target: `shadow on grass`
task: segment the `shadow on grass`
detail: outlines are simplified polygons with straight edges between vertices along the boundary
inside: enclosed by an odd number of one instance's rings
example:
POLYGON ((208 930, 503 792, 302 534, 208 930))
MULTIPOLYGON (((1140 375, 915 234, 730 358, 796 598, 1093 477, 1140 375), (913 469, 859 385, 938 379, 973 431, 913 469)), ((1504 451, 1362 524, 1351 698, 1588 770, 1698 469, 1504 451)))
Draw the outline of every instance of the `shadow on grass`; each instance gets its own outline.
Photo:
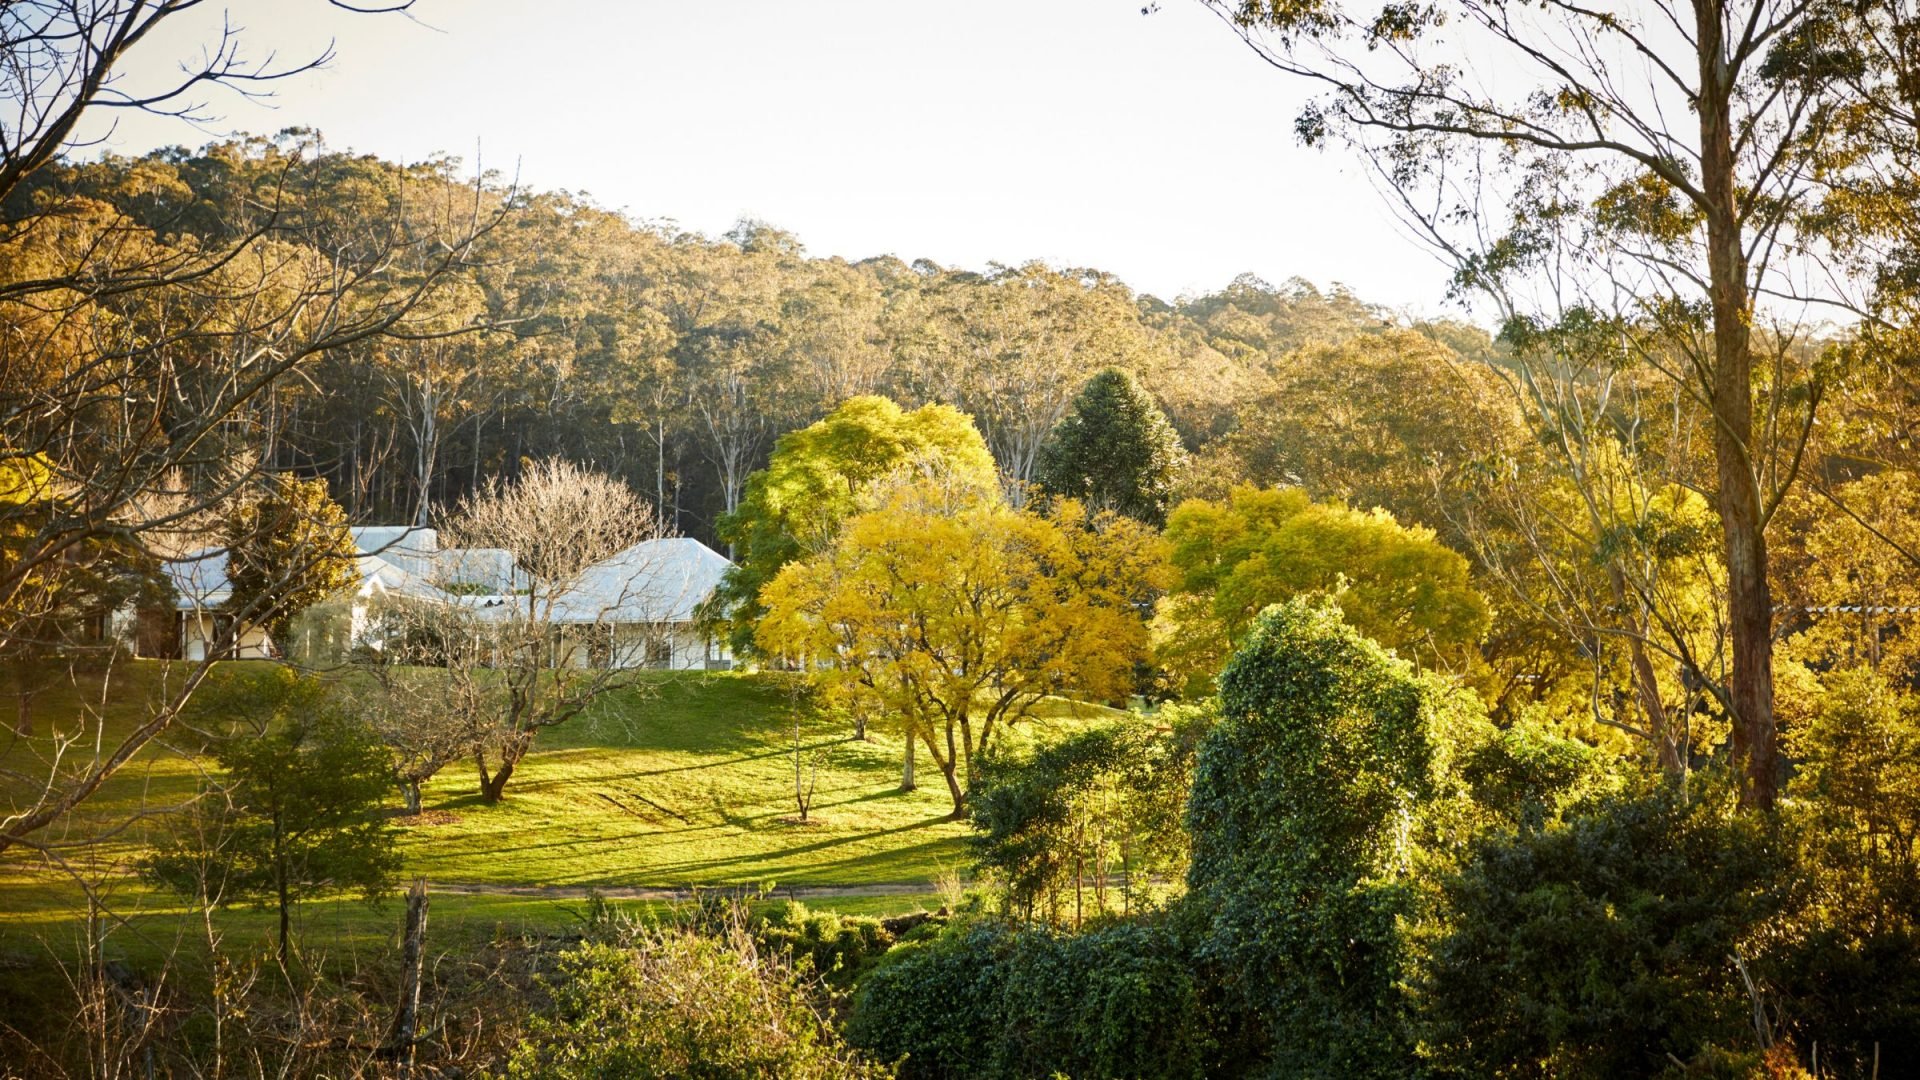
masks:
MULTIPOLYGON (((703 770, 764 760, 776 757, 790 757, 793 752, 791 744, 762 753, 743 755, 726 759, 719 759, 688 765, 631 772, 627 776, 637 778, 703 770)), ((802 743, 802 753, 815 753, 859 741, 851 736, 802 743)))
MULTIPOLYGON (((654 868, 656 872, 678 878, 699 871, 721 868, 746 869, 754 865, 807 856, 853 844, 869 842, 931 828, 948 823, 945 819, 931 818, 901 826, 847 834, 810 843, 783 847, 763 852, 733 855, 722 858, 686 861, 660 864, 654 868)), ((952 842, 952 838, 943 838, 901 848, 891 848, 879 855, 909 852, 921 847, 946 845, 952 842)), ((823 863, 818 866, 856 865, 875 856, 869 855, 837 863, 823 863)))
MULTIPOLYGON (((763 827, 753 835, 811 842, 783 844, 764 850, 655 862, 627 871, 594 860, 596 855, 668 835, 656 830, 505 845, 494 843, 501 837, 472 837, 485 846, 489 855, 515 871, 509 875, 449 876, 449 880, 477 881, 490 884, 647 886, 728 885, 761 880, 770 876, 797 883, 843 885, 930 880, 927 860, 936 850, 951 850, 955 861, 962 859, 959 835, 934 837, 922 842, 835 858, 830 856, 848 850, 890 844, 890 840, 950 823, 944 818, 929 818, 902 825, 824 836, 811 833, 776 831, 763 827)), ((677 843, 711 850, 713 846, 691 836, 677 843)), ((458 852, 440 852, 468 867, 458 852)), ((690 833, 707 830, 687 829, 677 832, 690 833)), ((715 844, 728 838, 715 836, 715 844)))

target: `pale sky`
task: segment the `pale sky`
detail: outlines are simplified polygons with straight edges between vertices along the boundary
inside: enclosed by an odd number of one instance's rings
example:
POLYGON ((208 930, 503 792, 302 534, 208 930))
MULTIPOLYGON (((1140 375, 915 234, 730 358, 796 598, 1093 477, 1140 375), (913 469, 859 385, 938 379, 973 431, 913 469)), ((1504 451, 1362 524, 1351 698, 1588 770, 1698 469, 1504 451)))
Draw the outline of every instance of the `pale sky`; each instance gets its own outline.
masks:
POLYGON ((858 258, 886 253, 973 268, 1035 259, 1112 271, 1139 290, 1167 297, 1216 289, 1244 270, 1277 283, 1293 275, 1407 310, 1444 314, 1445 269, 1399 230, 1353 158, 1299 147, 1290 128, 1303 88, 1263 65, 1218 19, 1192 0, 1166 0, 1143 18, 1140 0, 810 0, 417 0, 411 16, 345 14, 317 0, 215 0, 151 42, 128 72, 130 88, 151 82, 216 38, 222 16, 244 29, 246 57, 308 58, 334 39, 338 57, 327 69, 278 84, 269 104, 214 90, 204 98, 217 121, 199 126, 151 117, 124 117, 106 147, 130 155, 167 143, 198 145, 227 132, 269 133, 293 125, 319 128, 332 146, 413 161, 442 151, 508 174, 535 188, 586 191, 600 204, 714 234, 749 215, 796 233, 812 253, 858 258))

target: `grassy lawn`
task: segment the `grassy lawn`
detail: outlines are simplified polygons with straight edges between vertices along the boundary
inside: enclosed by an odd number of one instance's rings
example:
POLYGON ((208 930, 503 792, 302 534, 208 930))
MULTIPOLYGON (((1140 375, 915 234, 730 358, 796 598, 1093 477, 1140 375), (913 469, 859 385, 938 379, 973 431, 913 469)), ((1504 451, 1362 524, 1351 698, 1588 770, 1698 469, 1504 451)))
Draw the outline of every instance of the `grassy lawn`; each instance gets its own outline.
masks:
POLYGON ((816 768, 811 825, 794 824, 793 705, 783 678, 769 676, 683 675, 654 680, 642 693, 622 693, 592 714, 542 735, 539 749, 509 786, 507 799, 494 807, 478 802, 471 768, 449 770, 426 791, 424 824, 409 828, 405 846, 410 868, 443 881, 553 885, 828 884, 925 883, 963 868, 962 827, 943 820, 951 806, 938 773, 921 770, 919 792, 898 792, 901 746, 894 738, 854 741, 843 726, 815 716, 802 719, 802 754, 809 770, 816 768))
MULTIPOLYGON (((898 792, 901 743, 885 734, 857 742, 842 725, 798 706, 787 676, 678 672, 650 677, 642 687, 611 696, 590 714, 544 733, 496 806, 479 802, 472 765, 453 766, 428 786, 420 819, 400 819, 406 872, 443 884, 563 888, 567 896, 438 895, 434 902, 435 935, 486 936, 566 927, 585 906, 580 889, 691 886, 893 886, 885 896, 807 897, 810 906, 864 914, 889 914, 937 904, 935 882, 965 872, 964 826, 944 820, 950 808, 944 783, 923 752, 917 793, 898 792), (811 824, 795 824, 792 739, 798 712, 805 767, 817 770, 811 824)), ((106 842, 65 851, 71 869, 109 885, 118 925, 111 940, 135 952, 165 949, 182 931, 184 905, 133 880, 128 870, 174 807, 201 784, 204 761, 177 740, 144 752, 47 840, 74 841, 123 824, 141 811, 154 812, 106 842)), ((0 745, 0 768, 17 777, 43 772, 49 731, 93 715, 108 738, 130 727, 180 669, 156 662, 132 662, 103 679, 47 690, 34 703, 38 737, 0 745)), ((9 950, 77 935, 80 892, 70 879, 39 860, 10 855, 0 860, 0 940, 9 950)), ((341 948, 385 943, 398 929, 399 907, 339 899, 305 904, 303 938, 341 948)), ((267 913, 239 907, 221 916, 223 933, 265 936, 272 921, 267 913)), ((1072 725, 1105 710, 1061 702, 1042 727, 1072 725)), ((257 665, 229 664, 215 673, 222 679, 247 679, 257 665)))

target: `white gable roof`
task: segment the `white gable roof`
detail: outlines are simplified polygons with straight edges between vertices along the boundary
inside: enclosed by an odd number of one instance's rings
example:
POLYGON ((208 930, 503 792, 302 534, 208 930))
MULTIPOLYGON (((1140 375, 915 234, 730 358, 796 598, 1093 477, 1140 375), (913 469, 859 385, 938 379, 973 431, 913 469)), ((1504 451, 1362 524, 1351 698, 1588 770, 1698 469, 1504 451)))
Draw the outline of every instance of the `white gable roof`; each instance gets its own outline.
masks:
POLYGON ((503 548, 446 548, 438 552, 433 579, 446 588, 464 586, 464 590, 492 594, 506 594, 516 592, 526 586, 526 576, 519 568, 512 552, 503 548))
POLYGON ((383 557, 364 555, 357 560, 357 570, 361 580, 355 591, 356 596, 369 597, 378 594, 444 601, 448 599, 447 594, 431 582, 383 557))
MULTIPOLYGON (((692 622, 696 608, 712 594, 731 561, 692 538, 676 537, 643 541, 587 569, 577 584, 553 601, 552 617, 556 622, 665 624, 692 622)), ((353 535, 363 554, 356 560, 360 583, 351 591, 362 598, 378 594, 458 603, 507 617, 513 609, 502 601, 522 584, 522 575, 505 549, 439 549, 434 531, 398 526, 356 528, 353 535), (441 585, 464 584, 485 587, 487 596, 455 596, 441 585)), ((162 565, 173 586, 179 611, 218 609, 231 596, 227 549, 214 547, 162 565)))
POLYGON ((231 596, 231 584, 228 574, 228 552, 226 548, 212 547, 202 549, 177 560, 168 560, 162 563, 162 571, 172 585, 176 610, 187 611, 213 609, 225 603, 231 596))
POLYGON ((589 568, 577 584, 554 601, 554 620, 577 623, 690 623, 696 609, 714 590, 731 561, 700 542, 691 538, 675 537, 643 541, 589 568))
MULTIPOLYGON (((361 597, 377 594, 397 595, 425 599, 447 600, 447 595, 426 578, 432 570, 437 546, 433 531, 400 527, 370 527, 351 530, 362 553, 355 561, 360 583, 348 590, 361 597)), ((174 589, 176 610, 186 611, 218 609, 230 599, 229 549, 209 546, 179 559, 162 562, 162 570, 174 589)))
POLYGON ((352 526, 350 532, 357 550, 363 555, 377 557, 411 574, 423 577, 431 576, 436 558, 440 550, 437 533, 433 528, 400 525, 352 526))

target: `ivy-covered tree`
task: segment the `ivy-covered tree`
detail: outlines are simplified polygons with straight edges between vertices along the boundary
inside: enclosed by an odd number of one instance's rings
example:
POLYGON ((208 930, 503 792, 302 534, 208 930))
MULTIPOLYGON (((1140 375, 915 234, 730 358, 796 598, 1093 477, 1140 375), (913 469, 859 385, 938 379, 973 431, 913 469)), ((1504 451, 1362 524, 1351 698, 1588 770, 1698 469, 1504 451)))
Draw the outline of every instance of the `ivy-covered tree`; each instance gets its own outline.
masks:
POLYGON ((341 507, 329 496, 325 480, 282 476, 269 478, 266 493, 241 503, 228 517, 223 538, 229 553, 228 573, 232 588, 227 607, 237 620, 262 626, 277 645, 284 648, 286 629, 293 618, 312 605, 330 598, 356 582, 358 553, 341 507))
POLYGON ((205 793, 182 826, 168 830, 142 868, 148 879, 217 906, 251 900, 272 904, 278 911, 278 952, 283 964, 289 959, 291 912, 300 899, 326 891, 357 891, 370 900, 390 890, 401 866, 394 833, 381 812, 391 784, 390 755, 373 731, 330 700, 327 685, 276 666, 261 678, 241 680, 195 700, 203 717, 238 719, 217 743, 212 754, 224 773, 205 793))
POLYGON ((1138 378, 1124 369, 1108 368, 1094 375, 1079 393, 1066 416, 1055 427, 1041 450, 1035 478, 1040 489, 1049 494, 1077 499, 1096 509, 1111 510, 1157 526, 1165 521, 1175 483, 1188 459, 1176 430, 1138 378))
POLYGON ((1414 909, 1415 816, 1440 790, 1451 736, 1485 725, 1471 696, 1451 693, 1345 623, 1333 603, 1297 598, 1262 614, 1221 677, 1222 718, 1200 745, 1188 812, 1193 857, 1188 877, 1191 900, 1205 925, 1199 956, 1222 975, 1262 1046, 1271 1076, 1404 1077, 1413 1055, 1401 985, 1410 958, 1398 924, 1414 909))

